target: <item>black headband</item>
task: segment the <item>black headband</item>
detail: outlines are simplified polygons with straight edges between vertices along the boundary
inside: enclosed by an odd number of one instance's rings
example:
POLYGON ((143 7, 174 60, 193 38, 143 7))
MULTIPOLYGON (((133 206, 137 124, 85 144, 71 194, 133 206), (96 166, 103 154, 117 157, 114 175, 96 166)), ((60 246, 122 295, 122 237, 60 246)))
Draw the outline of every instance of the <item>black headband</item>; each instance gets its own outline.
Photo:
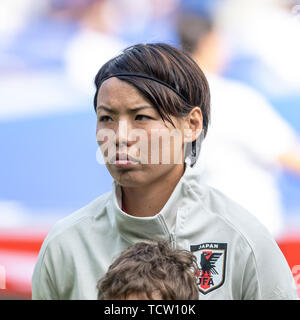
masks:
MULTIPOLYGON (((167 87, 177 94, 179 96, 188 104, 190 104, 189 103, 185 97, 177 90, 167 83, 163 81, 153 77, 146 75, 142 74, 128 73, 115 73, 117 74, 113 74, 106 77, 101 80, 101 84, 106 80, 112 77, 125 76, 130 76, 143 78, 155 81, 167 87)), ((97 88, 99 89, 100 86, 97 88)))

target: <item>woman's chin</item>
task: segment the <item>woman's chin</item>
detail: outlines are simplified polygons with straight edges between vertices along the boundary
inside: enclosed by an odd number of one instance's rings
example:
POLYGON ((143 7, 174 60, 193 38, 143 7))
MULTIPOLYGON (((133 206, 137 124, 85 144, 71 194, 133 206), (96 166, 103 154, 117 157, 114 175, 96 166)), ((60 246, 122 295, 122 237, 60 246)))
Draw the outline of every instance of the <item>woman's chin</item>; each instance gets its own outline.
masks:
POLYGON ((141 165, 127 166, 123 166, 107 165, 107 168, 115 181, 122 186, 127 187, 139 187, 143 185, 149 181, 149 177, 147 177, 147 175, 145 171, 145 168, 141 168, 141 165))
POLYGON ((139 164, 133 167, 123 168, 117 167, 113 165, 107 165, 107 168, 115 181, 123 187, 142 188, 158 181, 162 178, 164 179, 168 176, 175 174, 177 177, 179 170, 181 174, 181 170, 178 169, 184 166, 182 165, 161 165, 143 165, 139 164))

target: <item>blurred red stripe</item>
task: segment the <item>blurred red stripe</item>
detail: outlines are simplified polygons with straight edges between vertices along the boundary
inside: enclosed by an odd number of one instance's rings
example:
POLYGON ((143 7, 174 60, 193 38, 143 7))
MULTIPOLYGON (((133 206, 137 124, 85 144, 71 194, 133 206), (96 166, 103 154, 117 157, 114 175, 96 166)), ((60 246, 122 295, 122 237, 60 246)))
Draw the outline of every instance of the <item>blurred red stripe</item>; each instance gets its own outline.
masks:
POLYGON ((300 264, 300 237, 299 239, 291 238, 285 238, 287 239, 282 239, 278 241, 278 246, 279 246, 287 261, 291 269, 295 266, 300 264))
POLYGON ((10 298, 27 299, 31 299, 31 279, 34 267, 42 244, 50 228, 30 228, 32 229, 24 228, 17 228, 12 230, 4 229, 0 230, 0 263, 5 269, 6 275, 5 284, 6 288, 0 290, 0 299, 10 298))
POLYGON ((300 232, 290 231, 291 232, 286 232, 283 236, 276 240, 278 245, 285 257, 293 274, 296 285, 299 298, 300 298, 300 278, 299 274, 300 264, 300 232))
POLYGON ((4 267, 5 273, 5 278, 4 280, 5 288, 0 290, 0 295, 17 296, 26 298, 30 297, 31 293, 31 280, 35 264, 38 256, 38 252, 27 252, 4 250, 0 249, 0 266, 4 267))
POLYGON ((2 249, 19 252, 29 252, 27 251, 39 252, 43 240, 31 240, 22 241, 21 239, 9 240, 0 239, 0 249, 2 249))
POLYGON ((47 229, 40 230, 36 229, 27 229, 1 230, 0 228, 0 249, 22 252, 39 252, 42 244, 49 230, 47 229))

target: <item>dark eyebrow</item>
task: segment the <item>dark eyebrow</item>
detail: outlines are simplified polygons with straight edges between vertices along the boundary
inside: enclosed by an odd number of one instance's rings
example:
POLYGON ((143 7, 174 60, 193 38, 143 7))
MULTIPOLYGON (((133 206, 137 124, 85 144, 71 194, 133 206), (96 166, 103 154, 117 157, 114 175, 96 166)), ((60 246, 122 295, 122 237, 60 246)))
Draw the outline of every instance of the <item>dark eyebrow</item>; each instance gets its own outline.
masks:
MULTIPOLYGON (((103 105, 99 105, 97 108, 97 112, 100 109, 102 109, 108 112, 109 113, 116 114, 119 112, 116 110, 103 105)), ((133 113, 143 109, 149 108, 153 109, 153 107, 149 105, 144 105, 146 106, 141 106, 134 108, 129 109, 129 111, 133 113)))
POLYGON ((108 112, 109 113, 111 113, 116 114, 117 112, 115 110, 103 105, 99 105, 98 107, 97 105, 97 111, 100 109, 102 109, 108 112))
POLYGON ((135 112, 140 110, 149 108, 153 109, 153 107, 149 105, 144 105, 146 106, 141 106, 134 108, 130 109, 130 112, 135 112))

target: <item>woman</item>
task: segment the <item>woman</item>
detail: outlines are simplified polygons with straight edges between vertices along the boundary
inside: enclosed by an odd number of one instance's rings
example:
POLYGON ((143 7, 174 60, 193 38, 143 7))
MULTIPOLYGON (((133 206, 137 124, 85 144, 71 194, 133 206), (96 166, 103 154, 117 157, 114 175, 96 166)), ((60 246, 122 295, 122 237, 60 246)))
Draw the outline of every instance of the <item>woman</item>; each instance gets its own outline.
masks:
POLYGON ((56 224, 43 243, 33 276, 33 299, 97 299, 97 281, 104 275, 112 261, 125 249, 138 242, 150 240, 167 240, 172 248, 191 250, 195 255, 201 268, 197 278, 200 299, 297 299, 293 277, 283 255, 267 230, 249 213, 217 190, 202 184, 193 166, 199 154, 201 143, 207 132, 210 115, 210 95, 206 78, 195 62, 186 54, 166 44, 140 44, 128 48, 102 66, 95 79, 96 89, 94 104, 97 115, 97 138, 107 167, 114 180, 112 191, 99 197, 92 202, 56 224))

